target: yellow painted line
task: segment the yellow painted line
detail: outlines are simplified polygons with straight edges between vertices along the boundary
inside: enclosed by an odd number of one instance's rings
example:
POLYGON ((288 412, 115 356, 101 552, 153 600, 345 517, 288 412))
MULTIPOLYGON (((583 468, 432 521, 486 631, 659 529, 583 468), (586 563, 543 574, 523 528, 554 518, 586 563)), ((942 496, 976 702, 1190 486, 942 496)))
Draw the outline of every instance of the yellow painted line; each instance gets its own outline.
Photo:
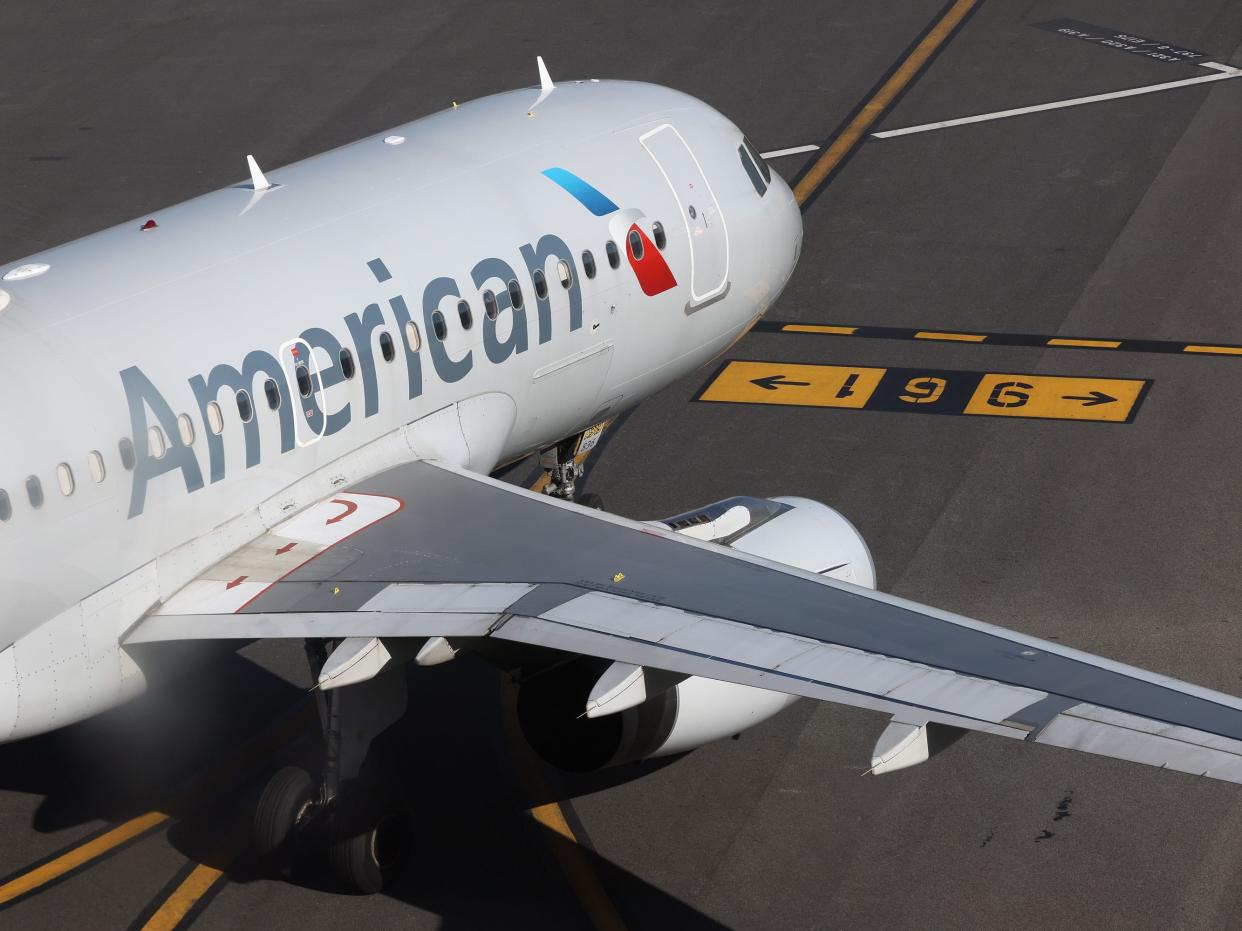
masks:
POLYGON ((861 141, 879 117, 921 70, 935 52, 950 36, 980 0, 957 0, 861 109, 842 132, 832 142, 794 189, 795 200, 802 205, 826 179, 832 171, 861 141))
POLYGON ((197 903, 224 875, 222 870, 207 865, 199 864, 173 892, 143 926, 143 931, 173 931, 197 903))
POLYGON ((167 821, 170 815, 162 812, 149 812, 125 822, 112 829, 17 877, 0 887, 0 904, 7 903, 97 859, 121 845, 150 831, 167 821))
POLYGON ((1230 355, 1242 355, 1242 347, 1202 345, 1188 345, 1184 347, 1183 352, 1192 353, 1230 355))
POLYGON ((966 415, 979 415, 1117 422, 1126 422, 1146 387, 1146 381, 1133 379, 1084 378, 1019 374, 988 373, 983 376, 964 410, 966 415), (1094 397, 1102 397, 1109 399, 1102 403, 1083 403, 1094 397))
POLYGON ((845 326, 798 324, 787 324, 782 327, 782 332, 797 333, 810 333, 840 335, 853 335, 859 327, 845 326))
MULTIPOLYGON (((570 826, 559 803, 549 802, 530 808, 530 815, 550 833, 549 845, 559 867, 596 931, 625 931, 626 926, 570 826)), ((517 688, 506 678, 502 678, 501 696, 510 754, 525 791, 532 798, 547 798, 552 794, 535 759, 524 741, 517 720, 516 702, 517 688)))
POLYGON ((1052 347, 1075 347, 1084 348, 1115 349, 1121 347, 1121 341, 1117 340, 1085 339, 1061 338, 1049 338, 1046 345, 1052 347))
POLYGON ((986 340, 988 336, 981 334, 975 334, 933 331, 919 331, 914 334, 915 339, 980 343, 986 340))

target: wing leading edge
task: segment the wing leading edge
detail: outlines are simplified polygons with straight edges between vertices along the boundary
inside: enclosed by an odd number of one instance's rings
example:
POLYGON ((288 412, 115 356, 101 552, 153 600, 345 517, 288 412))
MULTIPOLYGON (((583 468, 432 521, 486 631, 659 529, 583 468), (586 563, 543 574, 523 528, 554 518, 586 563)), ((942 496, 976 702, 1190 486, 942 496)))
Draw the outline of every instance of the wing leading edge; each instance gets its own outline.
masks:
POLYGON ((126 643, 203 638, 397 636, 486 636, 733 682, 881 711, 903 725, 944 724, 1135 761, 1242 783, 1242 700, 1023 635, 607 514, 573 506, 480 476, 420 461, 382 473, 276 527, 178 592, 132 631, 126 643))

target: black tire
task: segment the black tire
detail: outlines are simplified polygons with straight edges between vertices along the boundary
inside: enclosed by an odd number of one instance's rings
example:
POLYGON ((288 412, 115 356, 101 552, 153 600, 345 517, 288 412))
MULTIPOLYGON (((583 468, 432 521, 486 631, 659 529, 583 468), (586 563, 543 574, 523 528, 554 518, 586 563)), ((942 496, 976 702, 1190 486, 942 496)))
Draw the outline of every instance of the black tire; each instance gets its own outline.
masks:
POLYGON ((350 891, 360 894, 376 894, 398 873, 409 852, 409 832, 406 817, 394 810, 375 811, 376 806, 357 796, 352 799, 341 799, 333 817, 329 856, 329 862, 334 872, 350 891))
POLYGON ((603 500, 600 495, 593 493, 586 493, 580 496, 577 503, 582 506, 588 508, 601 511, 605 509, 603 500))
POLYGON ((287 851, 296 827, 309 812, 315 801, 315 786, 309 774, 301 768, 290 766, 277 771, 268 782, 257 804, 253 824, 253 845, 260 859, 269 860, 287 851))

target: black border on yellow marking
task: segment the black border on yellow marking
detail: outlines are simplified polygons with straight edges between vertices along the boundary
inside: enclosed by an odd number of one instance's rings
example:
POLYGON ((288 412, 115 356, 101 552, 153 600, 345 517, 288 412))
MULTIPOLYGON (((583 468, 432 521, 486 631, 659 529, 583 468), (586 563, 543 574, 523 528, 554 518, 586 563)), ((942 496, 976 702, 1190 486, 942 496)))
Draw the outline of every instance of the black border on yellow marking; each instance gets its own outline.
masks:
MULTIPOLYGON (((913 413, 965 417, 969 419, 994 420, 1015 419, 1087 424, 1126 425, 1133 423, 1155 380, 1126 377, 1099 376, 1100 380, 1138 381, 1142 384, 1124 420, 1099 420, 1011 413, 991 415, 967 414, 964 409, 982 379, 998 373, 966 370, 880 366, 860 366, 861 368, 884 369, 880 382, 862 407, 854 407, 782 402, 776 404, 757 401, 709 399, 703 396, 733 363, 743 363, 778 367, 782 365, 817 366, 828 368, 848 367, 848 363, 836 362, 829 364, 743 358, 734 358, 721 361, 690 400, 702 403, 770 408, 811 409, 822 411, 913 413), (895 400, 895 394, 912 378, 946 377, 948 388, 937 403, 925 404, 902 403, 895 400)), ((1091 379, 1091 375, 1040 372, 1036 373, 1011 373, 1041 378, 1091 379)))
MULTIPOLYGON (((826 138, 818 151, 789 182, 790 189, 796 189, 802 181, 828 153, 835 142, 906 63, 919 46, 955 8, 961 0, 949 0, 902 51, 862 98, 843 118, 826 138)), ((977 0, 963 17, 932 51, 926 60, 868 125, 867 130, 878 124, 899 104, 906 94, 927 71, 953 39, 969 21, 984 0, 977 0)), ((870 137, 870 131, 863 131, 814 189, 800 201, 800 208, 804 214, 870 137)))
MULTIPOLYGON (((172 821, 166 819, 129 838, 67 871, 1 904, 0 912, 50 889, 121 853, 133 845, 160 831, 167 831, 172 821)), ((0 880, 0 886, 4 886, 17 879, 42 867, 104 836, 126 822, 118 822, 105 825, 43 857, 11 872, 0 880)))
MULTIPOLYGON (((164 886, 155 894, 144 908, 128 927, 127 931, 140 931, 154 918, 188 878, 201 864, 193 859, 188 859, 164 886)), ((203 894, 196 898, 193 904, 173 927, 179 929, 189 927, 205 910, 226 885, 227 870, 203 894)))
POLYGON ((923 342, 945 342, 1024 347, 1030 348, 1083 349, 1097 351, 1149 353, 1197 356, 1242 357, 1242 345, 1204 341, 1182 341, 985 332, 938 329, 873 326, 793 321, 760 320, 752 331, 804 336, 849 336, 873 339, 904 340, 923 342), (819 331, 795 329, 790 327, 818 327, 833 328, 819 331))

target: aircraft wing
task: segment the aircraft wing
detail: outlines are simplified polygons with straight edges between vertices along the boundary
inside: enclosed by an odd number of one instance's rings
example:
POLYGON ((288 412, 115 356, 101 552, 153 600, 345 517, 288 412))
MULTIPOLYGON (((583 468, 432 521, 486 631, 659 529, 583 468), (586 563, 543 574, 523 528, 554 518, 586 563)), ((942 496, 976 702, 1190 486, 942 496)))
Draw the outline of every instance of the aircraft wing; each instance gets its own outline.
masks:
POLYGON ((1242 783, 1242 700, 918 604, 618 517, 568 504, 475 474, 417 461, 384 472, 281 523, 172 596, 130 632, 125 644, 202 638, 486 636, 883 711, 894 718, 877 747, 875 763, 899 754, 924 724, 980 731, 1110 756, 1242 783))

